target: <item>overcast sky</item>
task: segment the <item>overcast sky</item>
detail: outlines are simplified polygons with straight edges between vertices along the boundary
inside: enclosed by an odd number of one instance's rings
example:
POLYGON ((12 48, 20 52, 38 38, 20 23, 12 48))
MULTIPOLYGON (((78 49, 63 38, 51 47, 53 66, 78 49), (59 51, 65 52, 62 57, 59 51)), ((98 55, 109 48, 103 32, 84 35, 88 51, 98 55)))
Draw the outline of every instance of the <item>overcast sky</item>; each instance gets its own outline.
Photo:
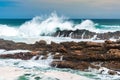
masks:
POLYGON ((120 18, 120 0, 0 0, 0 18, 31 18, 35 16, 48 15, 53 12, 54 12, 55 10, 58 15, 62 15, 66 16, 70 18, 120 18))

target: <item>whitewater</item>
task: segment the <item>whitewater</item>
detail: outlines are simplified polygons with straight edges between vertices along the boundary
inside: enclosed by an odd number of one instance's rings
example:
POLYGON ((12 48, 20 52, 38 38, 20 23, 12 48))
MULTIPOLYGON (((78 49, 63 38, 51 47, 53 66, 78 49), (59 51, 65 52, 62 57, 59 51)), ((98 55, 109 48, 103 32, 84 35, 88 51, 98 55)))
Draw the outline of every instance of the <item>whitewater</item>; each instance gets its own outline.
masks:
MULTIPOLYGON (((52 40, 56 42, 69 41, 67 40, 74 41, 82 41, 80 40, 85 41, 83 40, 87 41, 86 40, 85 38, 84 40, 80 39, 81 40, 74 39, 70 39, 70 36, 72 33, 69 35, 69 37, 57 37, 53 38, 55 37, 51 36, 59 30, 61 31, 66 30, 73 30, 71 31, 80 30, 86 30, 97 33, 102 33, 113 32, 120 31, 120 26, 118 25, 101 25, 97 23, 95 23, 91 20, 82 20, 81 23, 76 24, 72 21, 69 20, 64 17, 58 17, 56 13, 55 15, 54 13, 49 16, 50 17, 45 18, 39 17, 40 16, 35 17, 31 20, 21 24, 22 25, 17 26, 13 26, 5 24, 0 24, 0 38, 7 39, 7 40, 11 40, 19 42, 24 42, 33 43, 37 40, 40 40, 41 38, 47 41, 50 40, 52 40), (31 38, 31 42, 30 40, 29 38, 31 38)), ((88 40, 93 40, 96 35, 95 35, 90 39, 86 39, 88 40)), ((85 33, 84 32, 82 36, 84 36, 85 33)))

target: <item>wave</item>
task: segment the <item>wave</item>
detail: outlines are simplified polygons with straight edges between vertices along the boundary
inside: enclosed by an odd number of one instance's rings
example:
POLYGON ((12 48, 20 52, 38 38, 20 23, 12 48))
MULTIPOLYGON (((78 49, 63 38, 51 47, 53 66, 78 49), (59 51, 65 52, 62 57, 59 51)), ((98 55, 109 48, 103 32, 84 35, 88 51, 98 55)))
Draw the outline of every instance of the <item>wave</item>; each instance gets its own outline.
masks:
POLYGON ((120 31, 120 26, 118 25, 102 25, 95 23, 91 20, 85 20, 78 24, 73 23, 75 22, 70 21, 67 19, 63 17, 58 17, 57 14, 53 14, 53 12, 48 18, 44 19, 38 16, 33 18, 33 19, 24 23, 18 27, 14 26, 12 26, 4 25, 0 24, 0 36, 4 36, 11 37, 11 36, 16 37, 25 37, 23 38, 29 37, 33 37, 46 36, 50 36, 59 30, 61 31, 66 30, 71 30, 73 31, 78 30, 82 30, 82 29, 97 33, 102 33, 111 32, 120 31))

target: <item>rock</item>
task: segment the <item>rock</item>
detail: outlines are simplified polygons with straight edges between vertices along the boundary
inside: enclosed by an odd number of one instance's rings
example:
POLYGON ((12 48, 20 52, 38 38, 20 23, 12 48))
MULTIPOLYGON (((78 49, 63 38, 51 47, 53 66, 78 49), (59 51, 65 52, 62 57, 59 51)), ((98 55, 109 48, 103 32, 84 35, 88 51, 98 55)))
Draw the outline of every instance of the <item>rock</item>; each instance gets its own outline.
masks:
POLYGON ((38 41, 34 44, 33 45, 34 48, 32 49, 36 48, 38 48, 45 47, 47 45, 46 41, 42 40, 41 39, 38 43, 38 41))
POLYGON ((63 46, 62 46, 58 48, 57 51, 58 52, 67 53, 67 49, 63 46))
MULTIPOLYGON (((21 49, 30 50, 31 52, 22 53, 12 54, 6 54, 0 55, 0 58, 6 58, 21 59, 26 60, 30 59, 35 56, 36 57, 35 60, 39 59, 41 55, 42 56, 45 56, 41 59, 45 59, 47 58, 49 53, 51 53, 51 54, 55 60, 61 60, 59 61, 53 61, 52 66, 58 65, 58 67, 63 68, 79 69, 81 70, 86 69, 90 66, 91 67, 97 67, 93 65, 90 63, 97 62, 104 63, 100 66, 106 67, 113 70, 117 69, 118 71, 120 68, 120 45, 119 41, 114 42, 109 40, 105 41, 104 43, 90 42, 65 42, 59 43, 51 42, 51 44, 47 44, 44 40, 40 40, 40 41, 35 43, 35 44, 18 43, 12 42, 14 41, 9 41, 0 39, 0 49, 12 50, 17 49, 21 49), (63 58, 63 62, 62 60, 63 58)), ((111 74, 115 74, 114 73, 110 71, 109 73, 111 74)), ((85 36, 84 37, 85 39, 85 36)))
POLYGON ((107 53, 111 55, 113 55, 119 57, 120 57, 120 50, 118 49, 110 49, 107 53))
POLYGON ((105 42, 106 44, 110 44, 114 43, 114 42, 110 40, 106 40, 105 42))
POLYGON ((109 69, 108 74, 112 75, 116 75, 118 73, 116 71, 110 70, 109 69))
MULTIPOLYGON (((90 64, 90 63, 87 62, 72 62, 72 61, 54 61, 52 63, 51 66, 58 67, 58 68, 71 68, 71 69, 79 69, 79 70, 85 70, 85 69, 88 69, 88 67, 93 67, 93 65, 90 64)), ((95 66, 94 66, 95 67, 95 66)))
POLYGON ((116 71, 120 71, 120 61, 119 60, 117 61, 113 60, 109 61, 111 60, 102 62, 102 65, 100 66, 107 67, 109 69, 115 70, 116 71))
POLYGON ((107 40, 113 37, 116 39, 119 39, 120 33, 120 31, 113 32, 101 33, 89 32, 91 31, 86 30, 82 29, 84 30, 78 30, 78 29, 74 31, 70 30, 62 30, 64 31, 59 30, 51 36, 56 36, 54 37, 58 36, 61 37, 59 36, 65 37, 69 37, 77 39, 93 39, 91 38, 96 39, 103 40, 107 40), (94 38, 94 37, 96 34, 97 36, 94 38))
POLYGON ((90 42, 86 42, 86 46, 89 47, 103 47, 103 44, 102 43, 90 42))
POLYGON ((21 59, 26 60, 31 59, 34 55, 35 57, 35 55, 29 52, 25 53, 19 52, 21 53, 9 54, 4 54, 0 55, 0 58, 6 58, 17 59, 21 59))
POLYGON ((76 55, 76 56, 84 54, 83 53, 83 52, 79 50, 76 50, 71 53, 75 55, 76 55))
POLYGON ((117 42, 116 43, 120 44, 120 39, 115 41, 117 42))
POLYGON ((47 45, 47 42, 43 40, 41 40, 37 43, 39 44, 42 45, 47 45))
POLYGON ((40 51, 32 51, 31 53, 32 55, 36 55, 40 54, 40 51))
POLYGON ((96 51, 100 51, 105 50, 101 47, 90 47, 86 49, 96 51))
POLYGON ((73 50, 80 50, 84 48, 81 46, 71 46, 70 49, 73 50))
POLYGON ((51 46, 55 47, 59 45, 58 44, 52 41, 51 42, 51 46))
POLYGON ((120 49, 120 44, 106 44, 106 48, 109 49, 120 49))

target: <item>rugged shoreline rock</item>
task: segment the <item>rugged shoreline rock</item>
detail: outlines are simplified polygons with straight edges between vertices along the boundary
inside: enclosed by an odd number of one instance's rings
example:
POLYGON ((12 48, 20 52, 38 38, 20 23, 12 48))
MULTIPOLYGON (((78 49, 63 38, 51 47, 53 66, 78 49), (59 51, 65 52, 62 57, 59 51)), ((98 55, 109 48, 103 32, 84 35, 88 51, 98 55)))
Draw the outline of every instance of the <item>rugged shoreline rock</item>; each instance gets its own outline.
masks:
MULTIPOLYGON (((51 66, 61 68, 68 68, 80 70, 84 70, 89 68, 90 67, 98 69, 99 69, 101 65, 101 67, 106 67, 110 69, 119 71, 120 69, 120 41, 115 41, 117 42, 107 40, 103 43, 93 42, 63 42, 59 43, 51 42, 51 44, 47 44, 46 42, 42 40, 37 42, 34 44, 16 43, 15 42, 1 39, 0 42, 0 49, 12 50, 19 49, 26 49, 32 51, 30 52, 23 53, 9 54, 2 54, 1 53, 0 58, 8 58, 19 59, 28 60, 35 56, 36 56, 35 60, 40 59, 40 57, 40 56, 44 56, 41 59, 45 59, 49 56, 47 55, 50 54, 52 55, 54 60, 51 64, 51 66), (102 64, 99 66, 97 66, 97 64, 102 64)), ((110 74, 114 74, 114 72, 110 71, 109 72, 110 74)))
POLYGON ((53 36, 57 37, 55 36, 60 37, 68 37, 80 39, 94 39, 98 40, 96 39, 101 40, 107 40, 111 38, 119 39, 120 33, 120 31, 113 32, 99 33, 91 32, 87 30, 83 29, 84 30, 74 30, 76 31, 69 30, 65 30, 61 31, 59 30, 51 36, 53 36))

